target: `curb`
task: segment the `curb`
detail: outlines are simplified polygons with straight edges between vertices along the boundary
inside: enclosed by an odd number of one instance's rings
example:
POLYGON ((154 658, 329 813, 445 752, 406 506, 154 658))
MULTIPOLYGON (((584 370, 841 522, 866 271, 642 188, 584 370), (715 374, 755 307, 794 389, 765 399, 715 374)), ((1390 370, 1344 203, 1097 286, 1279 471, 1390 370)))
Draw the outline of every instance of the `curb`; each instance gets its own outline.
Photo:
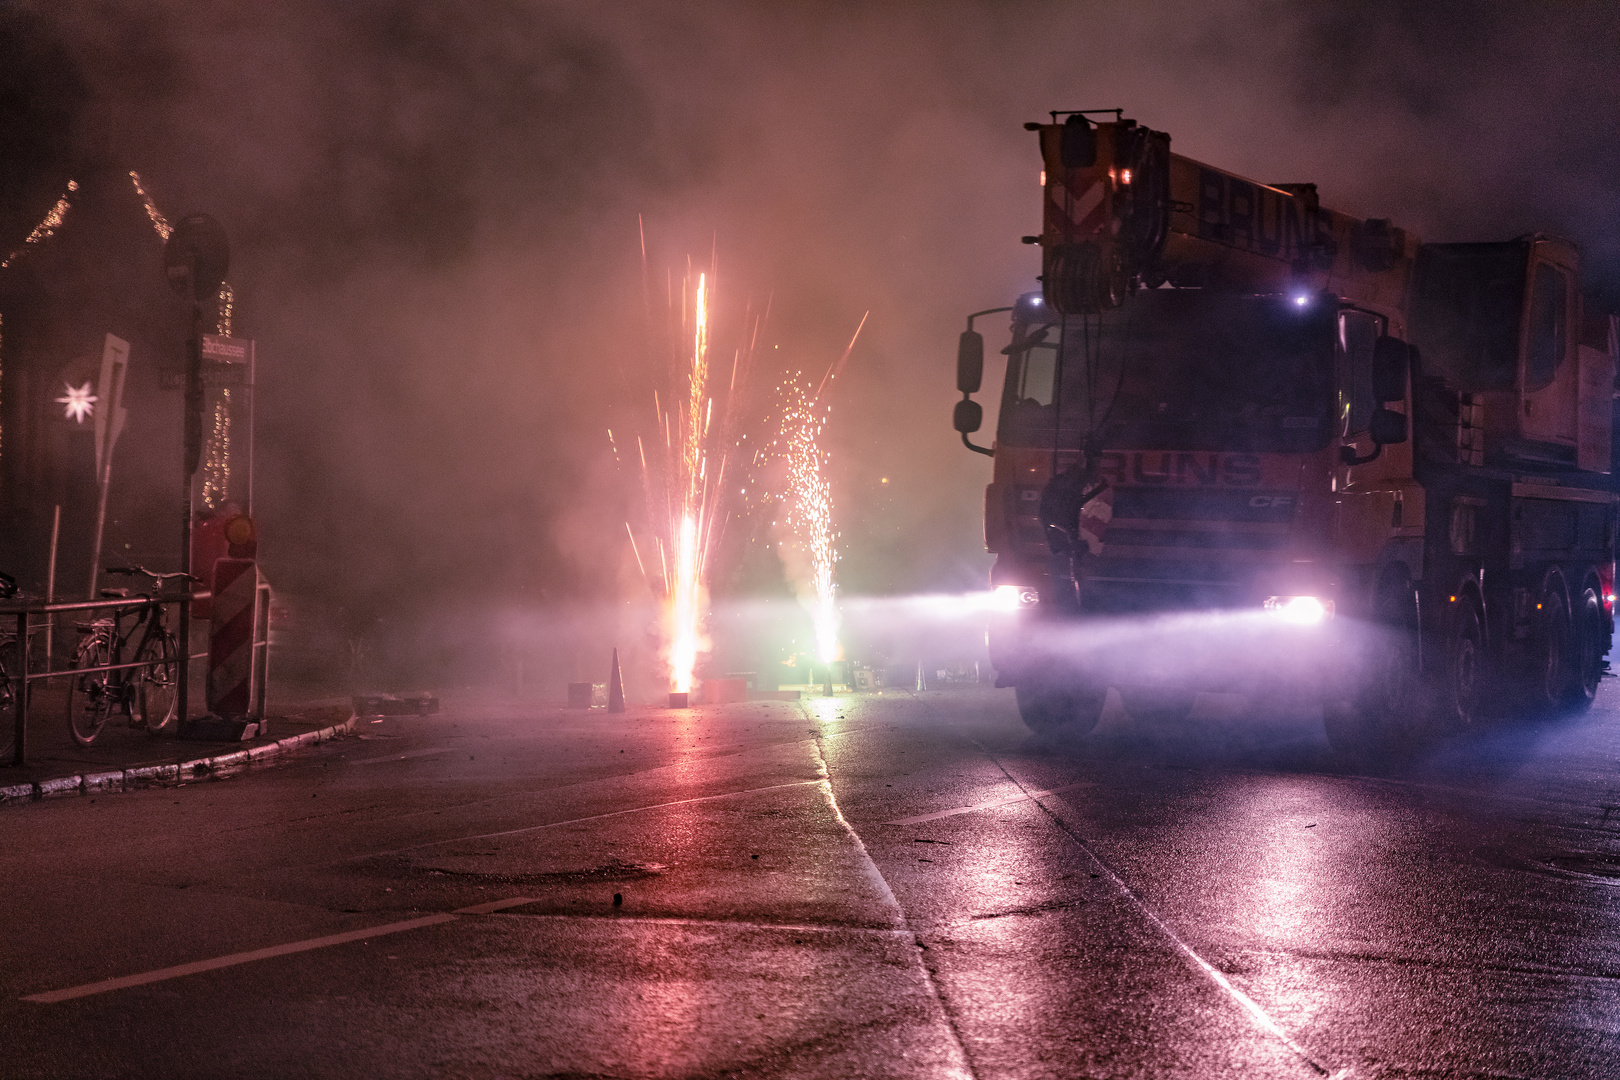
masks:
POLYGON ((170 783, 234 775, 247 769, 268 767, 285 754, 352 733, 358 718, 352 715, 348 721, 326 728, 305 732, 262 745, 172 764, 144 766, 130 769, 99 771, 26 783, 0 786, 0 806, 4 806, 72 796, 107 794, 170 783))

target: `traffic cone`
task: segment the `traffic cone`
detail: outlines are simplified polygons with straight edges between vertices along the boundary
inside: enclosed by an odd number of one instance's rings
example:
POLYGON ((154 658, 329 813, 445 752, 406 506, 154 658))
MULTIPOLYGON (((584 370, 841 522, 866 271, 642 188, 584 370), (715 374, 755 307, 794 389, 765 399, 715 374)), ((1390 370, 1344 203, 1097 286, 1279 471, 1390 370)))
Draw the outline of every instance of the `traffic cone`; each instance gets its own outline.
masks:
POLYGON ((615 647, 612 654, 612 665, 608 693, 607 710, 611 713, 623 713, 626 709, 622 679, 617 648, 615 647))

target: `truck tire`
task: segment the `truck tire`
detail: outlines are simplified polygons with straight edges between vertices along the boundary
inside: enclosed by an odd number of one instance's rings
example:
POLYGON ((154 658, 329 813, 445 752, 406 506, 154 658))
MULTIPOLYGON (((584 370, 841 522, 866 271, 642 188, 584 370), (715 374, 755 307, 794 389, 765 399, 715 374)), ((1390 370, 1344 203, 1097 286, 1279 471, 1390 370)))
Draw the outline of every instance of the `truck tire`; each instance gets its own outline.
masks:
POLYGON ((1589 587, 1584 590, 1575 610, 1573 622, 1574 640, 1574 666, 1565 704, 1566 709, 1575 713, 1585 712, 1594 701, 1603 672, 1603 660, 1608 644, 1603 608, 1596 589, 1589 587))
POLYGON ((1323 702, 1325 731, 1336 753, 1356 764, 1371 767, 1398 761, 1421 746, 1423 731, 1422 684, 1417 665, 1416 611, 1408 588, 1387 590, 1376 605, 1355 676, 1356 681, 1347 698, 1323 702))
POLYGON ((1107 686, 1097 687, 1080 681, 1061 683, 1039 681, 1019 683, 1014 690, 1021 719, 1035 733, 1047 733, 1062 729, 1077 735, 1089 733, 1099 722, 1106 696, 1107 686))
POLYGON ((1451 618, 1441 658, 1442 667, 1437 676, 1435 687, 1436 719, 1441 730, 1466 730, 1474 727, 1480 719, 1485 658, 1483 625, 1478 608, 1471 597, 1461 596, 1451 618))
POLYGON ((1538 605, 1535 640, 1537 647, 1528 687, 1531 709, 1537 716, 1555 715, 1573 703, 1575 685, 1578 679, 1579 653, 1576 628, 1572 623, 1562 589, 1556 582, 1545 590, 1538 605))

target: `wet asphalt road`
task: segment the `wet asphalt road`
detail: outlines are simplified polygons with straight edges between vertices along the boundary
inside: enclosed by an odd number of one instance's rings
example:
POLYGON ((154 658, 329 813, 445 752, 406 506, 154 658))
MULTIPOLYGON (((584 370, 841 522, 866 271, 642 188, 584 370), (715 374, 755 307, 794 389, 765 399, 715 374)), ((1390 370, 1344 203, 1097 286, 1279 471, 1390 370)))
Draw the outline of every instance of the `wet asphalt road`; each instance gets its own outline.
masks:
POLYGON ((453 694, 439 716, 394 720, 261 772, 174 788, 1 809, 0 1077, 1620 1077, 1620 721, 1612 683, 1586 718, 1452 741, 1428 761, 1376 778, 1339 770, 1313 717, 1254 718, 1242 699, 1205 696, 1187 730, 1144 730, 1113 704, 1098 732, 1084 739, 1034 739, 1018 724, 1009 691, 965 690, 589 715, 453 694))

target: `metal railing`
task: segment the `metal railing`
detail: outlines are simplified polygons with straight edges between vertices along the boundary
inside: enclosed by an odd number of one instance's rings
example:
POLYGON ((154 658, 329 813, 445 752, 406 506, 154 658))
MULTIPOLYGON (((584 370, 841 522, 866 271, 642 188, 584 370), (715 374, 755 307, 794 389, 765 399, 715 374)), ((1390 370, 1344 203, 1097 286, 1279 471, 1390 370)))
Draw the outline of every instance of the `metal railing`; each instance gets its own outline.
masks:
MULTIPOLYGON (((85 674, 155 667, 166 660, 137 661, 86 668, 70 667, 51 671, 51 656, 45 656, 46 671, 31 672, 30 619, 41 614, 53 620, 57 614, 68 612, 111 612, 115 620, 126 612, 138 611, 155 603, 167 605, 194 602, 212 597, 208 590, 83 601, 50 603, 19 601, 0 602, 0 619, 14 618, 17 645, 18 671, 5 673, 13 687, 12 696, 14 743, 11 765, 26 765, 27 728, 30 712, 31 684, 48 679, 79 676, 85 674)), ((256 631, 254 635, 255 665, 261 673, 268 666, 260 659, 262 646, 267 657, 267 644, 256 631)), ((176 704, 181 728, 185 723, 188 703, 183 696, 176 704)), ((254 704, 262 716, 264 689, 261 680, 254 704)), ((259 600, 266 614, 268 610, 268 586, 261 586, 259 600)), ((186 655, 187 663, 208 658, 208 651, 186 655)), ((189 642, 181 643, 182 652, 189 648, 189 642)))

